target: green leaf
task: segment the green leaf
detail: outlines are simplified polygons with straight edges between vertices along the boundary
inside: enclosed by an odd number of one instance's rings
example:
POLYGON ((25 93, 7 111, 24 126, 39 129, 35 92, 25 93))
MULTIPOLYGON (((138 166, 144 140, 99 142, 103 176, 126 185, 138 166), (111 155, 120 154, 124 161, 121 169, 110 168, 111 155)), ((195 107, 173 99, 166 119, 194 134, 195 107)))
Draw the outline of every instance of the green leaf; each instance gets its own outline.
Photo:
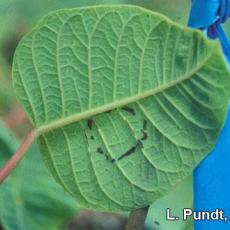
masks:
MULTIPOLYGON (((53 230, 60 229, 60 226, 71 218, 76 214, 77 208, 76 201, 68 194, 48 175, 47 170, 42 163, 40 155, 36 145, 34 145, 23 160, 18 167, 0 187, 0 222, 5 230, 10 230, 14 229, 21 230, 30 229, 34 230, 49 229, 53 230)), ((8 130, 0 123, 0 165, 3 165, 8 158, 14 153, 18 143, 17 139, 11 136, 8 130)))
POLYGON ((137 7, 125 6, 101 6, 84 8, 61 10, 48 15, 21 41, 15 55, 13 69, 13 79, 18 99, 26 110, 39 135, 39 146, 47 164, 57 181, 85 207, 103 210, 131 210, 150 204, 167 193, 179 182, 191 174, 192 170, 213 147, 224 122, 229 95, 230 83, 229 73, 224 63, 218 44, 208 40, 200 32, 177 25, 162 15, 137 7))
POLYGON ((178 184, 170 193, 156 201, 155 203, 151 205, 148 214, 146 221, 146 226, 147 230, 188 230, 193 229, 193 222, 191 218, 187 221, 183 221, 183 208, 193 208, 193 179, 191 175, 178 184), (170 221, 166 220, 166 209, 170 207, 170 212, 172 216, 177 216, 181 219, 177 221, 170 221))

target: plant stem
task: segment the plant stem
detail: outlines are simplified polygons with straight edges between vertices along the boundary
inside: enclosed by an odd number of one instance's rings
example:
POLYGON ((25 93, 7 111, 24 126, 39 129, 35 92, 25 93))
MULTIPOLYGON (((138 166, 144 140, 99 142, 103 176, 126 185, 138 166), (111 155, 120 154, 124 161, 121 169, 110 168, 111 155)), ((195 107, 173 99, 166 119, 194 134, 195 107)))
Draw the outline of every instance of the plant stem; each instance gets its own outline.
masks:
POLYGON ((149 206, 142 208, 132 211, 131 212, 129 216, 127 224, 125 230, 142 230, 144 229, 144 225, 145 221, 149 208, 149 206))
POLYGON ((27 135, 20 146, 15 153, 11 158, 4 166, 4 167, 0 169, 0 184, 2 183, 11 172, 17 165, 23 157, 33 142, 37 135, 34 129, 27 135))

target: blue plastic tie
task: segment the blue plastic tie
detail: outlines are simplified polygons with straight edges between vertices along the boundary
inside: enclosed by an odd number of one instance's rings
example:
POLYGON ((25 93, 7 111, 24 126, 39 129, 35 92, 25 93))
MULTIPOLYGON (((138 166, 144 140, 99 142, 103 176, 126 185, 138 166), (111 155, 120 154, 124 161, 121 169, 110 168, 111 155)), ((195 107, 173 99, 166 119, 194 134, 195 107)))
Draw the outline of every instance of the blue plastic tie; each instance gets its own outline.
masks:
MULTIPOLYGON (((214 149, 200 164, 194 171, 194 206, 195 210, 212 211, 218 208, 223 209, 225 213, 229 218, 228 222, 218 221, 194 221, 194 230, 226 230, 230 229, 230 198, 229 194, 230 188, 230 178, 229 174, 230 154, 230 105, 229 107, 227 120, 216 145, 214 149)), ((230 67, 230 42, 223 29, 221 24, 227 21, 228 17, 230 17, 230 0, 192 0, 192 6, 188 26, 201 29, 206 32, 207 36, 212 39, 218 38, 221 44, 224 55, 230 67)))
POLYGON ((230 68, 230 41, 227 36, 222 27, 221 24, 226 22, 226 21, 230 15, 230 0, 193 0, 192 2, 192 6, 188 24, 188 26, 201 29, 205 31, 207 35, 210 39, 214 39, 218 38, 221 44, 223 52, 228 63, 230 68))

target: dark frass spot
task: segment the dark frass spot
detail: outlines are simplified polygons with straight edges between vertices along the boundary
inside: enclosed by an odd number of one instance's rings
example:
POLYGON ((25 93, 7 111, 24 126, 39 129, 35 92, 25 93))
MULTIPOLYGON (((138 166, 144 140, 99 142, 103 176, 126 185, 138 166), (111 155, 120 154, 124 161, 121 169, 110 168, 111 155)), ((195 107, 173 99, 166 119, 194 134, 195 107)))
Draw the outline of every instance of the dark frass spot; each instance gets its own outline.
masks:
MULTIPOLYGON (((134 153, 138 147, 140 148, 144 148, 144 145, 142 141, 145 141, 148 137, 147 132, 145 131, 147 127, 147 122, 145 119, 143 122, 143 127, 142 132, 143 136, 139 139, 137 141, 136 145, 132 147, 124 153, 119 157, 118 158, 117 160, 120 160, 124 158, 125 157, 127 157, 134 153)), ((112 159, 111 161, 112 163, 116 161, 116 159, 112 159)))
POLYGON ((93 120, 92 119, 88 119, 87 121, 87 125, 90 130, 92 129, 93 124, 93 120))
POLYGON ((136 148, 141 147, 139 148, 144 148, 144 146, 142 142, 142 141, 147 139, 147 133, 145 132, 143 132, 143 136, 142 138, 137 140, 137 144, 136 145, 132 147, 118 158, 117 160, 120 160, 124 158, 125 157, 129 156, 135 152, 136 150, 136 148))
POLYGON ((144 141, 145 140, 149 137, 148 136, 146 132, 144 130, 143 135, 143 136, 140 140, 144 141))
POLYGON ((91 141, 92 140, 95 140, 94 136, 90 136, 91 141))
POLYGON ((131 148, 119 157, 118 160, 122 160, 121 159, 130 155, 135 152, 136 148, 136 146, 135 146, 131 148))
POLYGON ((110 110, 106 111, 106 113, 111 113, 112 111, 113 110, 110 110))
POLYGON ((154 221, 155 224, 159 226, 161 224, 157 221, 154 221))
POLYGON ((145 131, 147 127, 147 121, 145 120, 143 120, 143 130, 145 131))
POLYGON ((97 150, 98 153, 103 154, 104 153, 102 148, 98 147, 97 150))
POLYGON ((115 159, 111 159, 111 161, 113 164, 116 160, 115 159))
POLYGON ((122 107, 122 109, 129 113, 133 115, 135 115, 135 110, 134 109, 127 106, 123 106, 125 107, 122 107))

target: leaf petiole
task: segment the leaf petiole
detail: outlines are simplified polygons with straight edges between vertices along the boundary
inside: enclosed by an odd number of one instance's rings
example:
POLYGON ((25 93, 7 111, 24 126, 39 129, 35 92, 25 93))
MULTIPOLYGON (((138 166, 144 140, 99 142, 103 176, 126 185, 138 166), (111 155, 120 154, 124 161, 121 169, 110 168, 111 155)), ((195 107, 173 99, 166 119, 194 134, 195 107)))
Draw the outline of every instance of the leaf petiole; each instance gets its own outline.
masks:
POLYGON ((144 228, 145 219, 146 219, 148 213, 149 207, 149 206, 142 208, 131 211, 129 216, 127 224, 125 230, 143 230, 144 228))
POLYGON ((20 146, 15 153, 10 159, 4 166, 4 167, 0 169, 0 184, 2 183, 11 172, 17 165, 24 156, 27 151, 30 147, 33 142, 36 138, 38 136, 35 130, 32 130, 24 139, 20 146))

